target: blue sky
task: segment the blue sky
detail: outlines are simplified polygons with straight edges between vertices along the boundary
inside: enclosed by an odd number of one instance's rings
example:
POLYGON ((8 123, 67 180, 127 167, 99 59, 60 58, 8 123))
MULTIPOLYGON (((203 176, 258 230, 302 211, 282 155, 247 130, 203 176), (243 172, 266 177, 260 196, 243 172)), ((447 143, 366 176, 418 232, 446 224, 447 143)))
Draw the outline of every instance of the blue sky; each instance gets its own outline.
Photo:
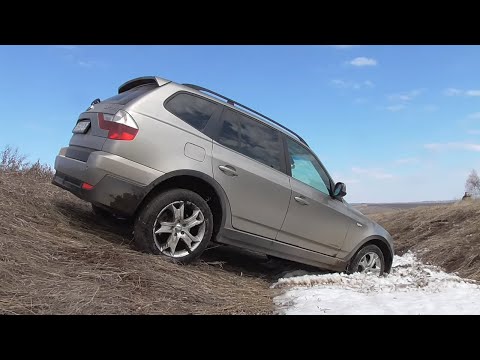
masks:
POLYGON ((67 144, 78 115, 97 97, 103 99, 114 94, 121 83, 138 76, 156 75, 178 82, 198 84, 228 96, 273 118, 299 133, 315 151, 336 181, 344 181, 347 185, 347 202, 383 202, 457 199, 463 195, 465 179, 472 168, 480 169, 480 46, 259 46, 65 46, 0 46, 0 88, 2 109, 0 147, 10 144, 17 147, 33 159, 52 164, 59 149, 67 144))

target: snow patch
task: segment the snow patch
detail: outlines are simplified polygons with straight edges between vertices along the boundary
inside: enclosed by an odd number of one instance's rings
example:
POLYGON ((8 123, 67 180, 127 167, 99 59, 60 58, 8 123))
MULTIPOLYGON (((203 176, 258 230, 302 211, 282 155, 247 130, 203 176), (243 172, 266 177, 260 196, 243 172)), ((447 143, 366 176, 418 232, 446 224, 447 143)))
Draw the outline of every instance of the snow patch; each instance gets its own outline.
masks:
POLYGON ((471 280, 463 279, 454 274, 448 274, 433 266, 423 264, 410 252, 400 257, 395 255, 391 273, 383 277, 376 277, 372 275, 358 273, 349 275, 342 273, 297 276, 279 279, 272 287, 286 289, 284 293, 274 299, 280 313, 285 314, 480 314, 480 286, 471 280))

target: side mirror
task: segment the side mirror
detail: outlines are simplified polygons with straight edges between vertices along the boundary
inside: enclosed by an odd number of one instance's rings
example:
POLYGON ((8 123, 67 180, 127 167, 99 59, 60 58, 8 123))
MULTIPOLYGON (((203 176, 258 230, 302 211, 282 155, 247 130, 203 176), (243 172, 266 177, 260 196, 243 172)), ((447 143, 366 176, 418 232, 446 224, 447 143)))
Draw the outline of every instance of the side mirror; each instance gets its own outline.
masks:
POLYGON ((346 190, 346 186, 345 184, 341 182, 337 182, 334 187, 333 194, 334 197, 342 198, 347 194, 346 190))

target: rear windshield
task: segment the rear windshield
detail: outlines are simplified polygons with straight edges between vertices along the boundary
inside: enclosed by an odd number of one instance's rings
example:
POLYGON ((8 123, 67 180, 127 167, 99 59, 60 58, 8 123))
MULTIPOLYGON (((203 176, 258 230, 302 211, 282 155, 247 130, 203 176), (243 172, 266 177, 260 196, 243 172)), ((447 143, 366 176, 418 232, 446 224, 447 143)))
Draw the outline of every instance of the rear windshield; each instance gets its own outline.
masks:
POLYGON ((156 84, 148 84, 142 85, 137 87, 104 100, 101 102, 114 103, 124 105, 137 98, 141 96, 158 87, 156 84))

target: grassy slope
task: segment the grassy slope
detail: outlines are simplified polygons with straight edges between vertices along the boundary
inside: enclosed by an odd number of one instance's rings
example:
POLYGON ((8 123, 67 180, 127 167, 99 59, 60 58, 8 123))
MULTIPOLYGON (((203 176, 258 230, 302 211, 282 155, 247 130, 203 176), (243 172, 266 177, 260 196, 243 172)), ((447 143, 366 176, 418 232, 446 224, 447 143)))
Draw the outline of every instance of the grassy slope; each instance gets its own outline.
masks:
POLYGON ((409 250, 416 251, 425 262, 440 266, 449 272, 457 272, 461 276, 480 281, 480 201, 464 201, 448 205, 421 207, 400 211, 373 214, 368 215, 387 229, 394 238, 397 254, 401 254, 409 250))
POLYGON ((89 205, 47 182, 48 177, 39 183, 37 177, 18 173, 0 172, 0 313, 35 314, 129 314, 136 313, 175 314, 260 314, 273 312, 272 292, 267 281, 252 276, 241 276, 240 272, 223 270, 217 265, 212 265, 202 262, 187 266, 182 266, 170 263, 157 256, 139 253, 131 248, 132 230, 129 226, 98 220, 92 215, 89 205))
MULTIPOLYGON (((99 220, 92 215, 89 205, 49 183, 51 174, 38 163, 26 171, 0 172, 0 313, 79 314, 127 314, 136 313, 175 314, 260 314, 273 312, 272 297, 274 293, 269 287, 268 271, 275 271, 258 264, 259 259, 251 255, 245 256, 224 248, 207 251, 203 259, 218 260, 209 263, 201 262, 185 267, 167 262, 160 257, 139 253, 131 248, 132 228, 127 225, 99 220)), ((401 254, 410 249, 418 252, 424 260, 471 279, 480 280, 480 202, 469 202, 438 206, 423 206, 409 209, 369 215, 385 227, 394 236, 397 254, 401 254)))

